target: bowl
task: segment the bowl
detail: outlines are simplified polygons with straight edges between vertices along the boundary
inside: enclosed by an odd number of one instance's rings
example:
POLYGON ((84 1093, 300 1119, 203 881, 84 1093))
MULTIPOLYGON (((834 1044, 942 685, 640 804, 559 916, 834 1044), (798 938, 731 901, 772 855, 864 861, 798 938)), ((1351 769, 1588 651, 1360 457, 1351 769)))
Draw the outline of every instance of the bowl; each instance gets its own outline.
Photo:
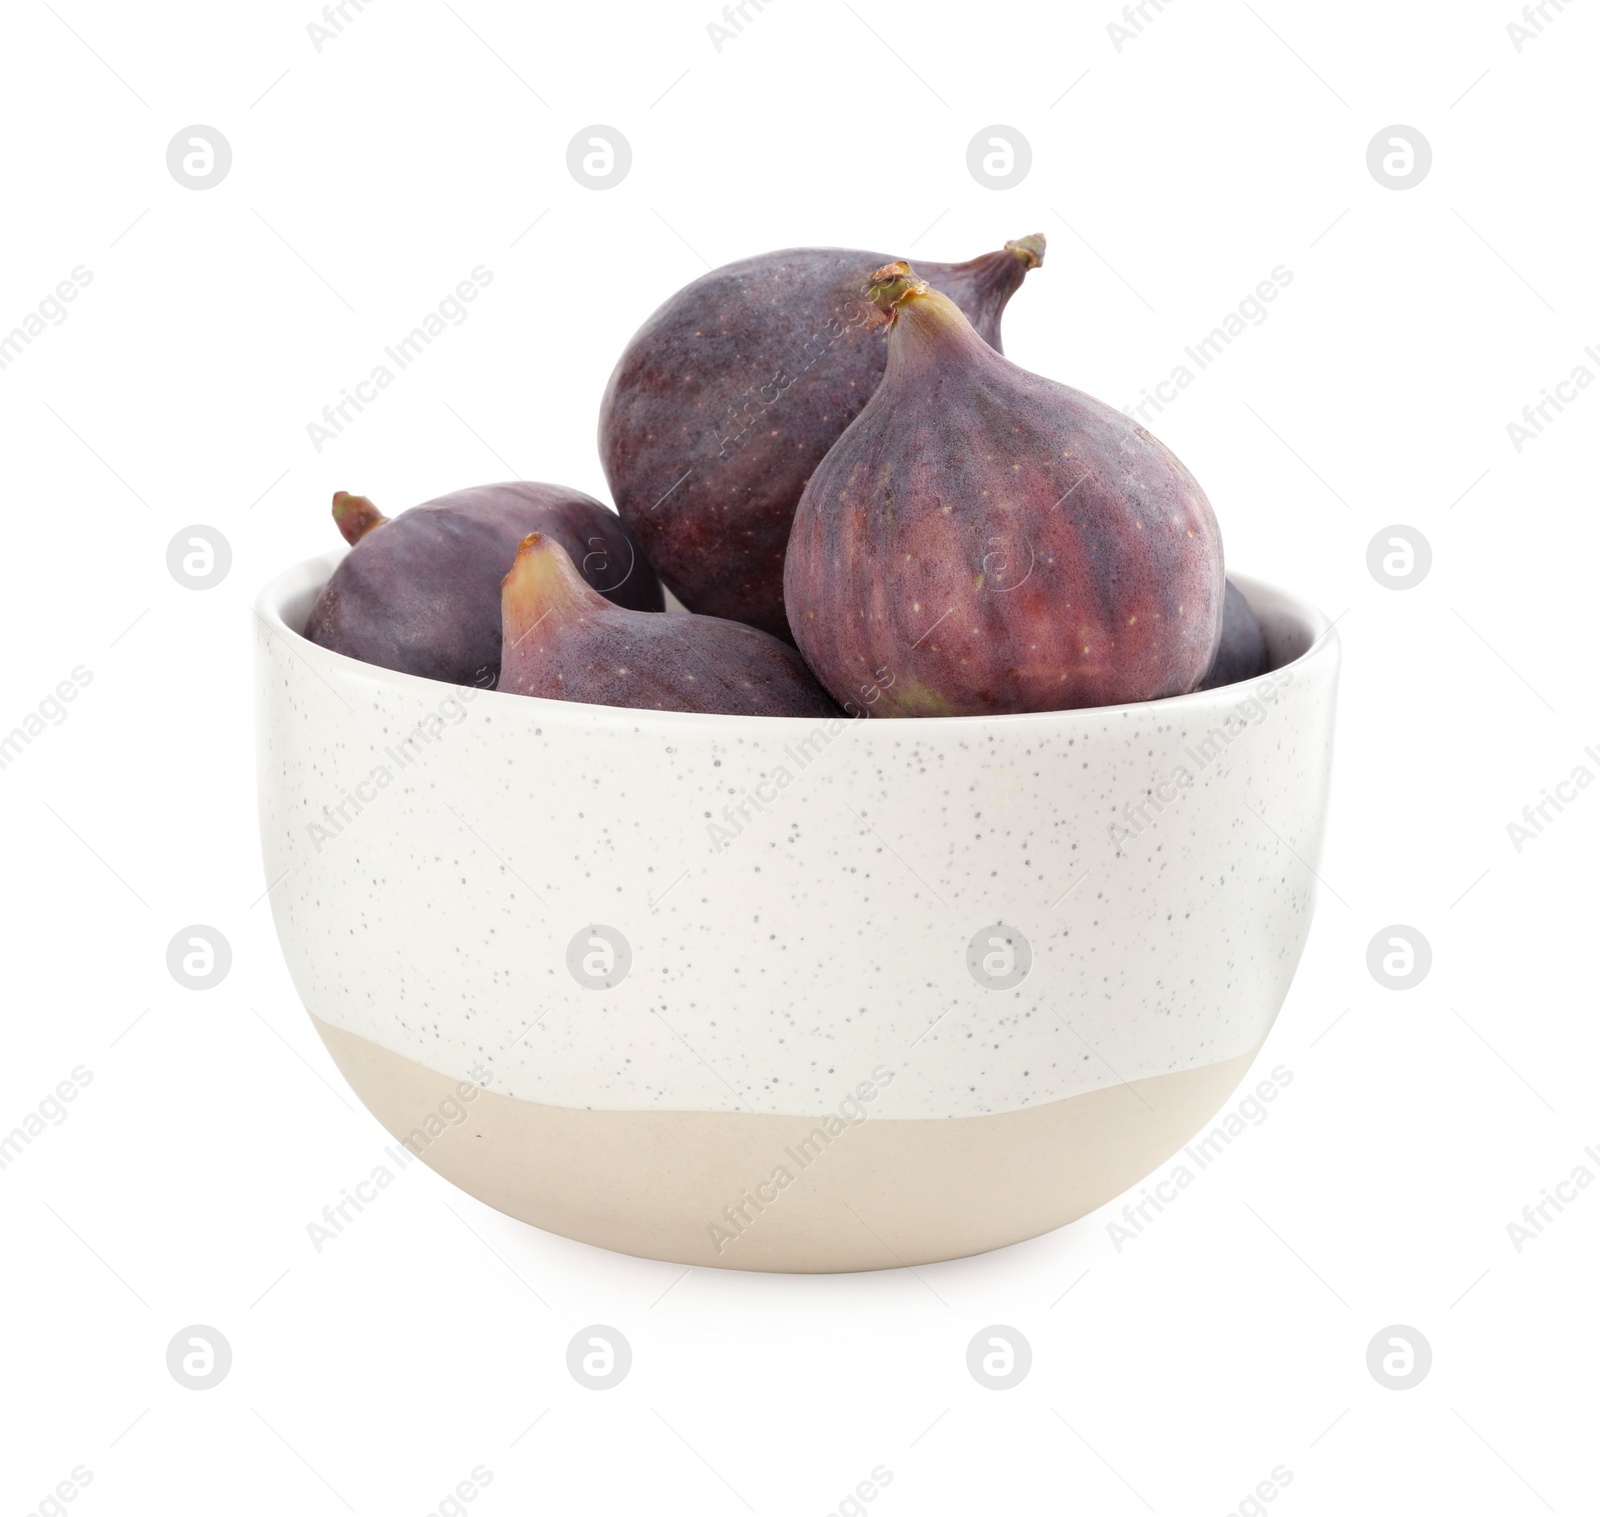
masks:
POLYGON ((1247 1075, 1285 998, 1310 929, 1328 789, 1339 651, 1324 616, 1269 584, 1234 577, 1263 624, 1274 670, 1256 681, 1144 704, 996 717, 871 720, 737 717, 610 708, 452 686, 368 665, 308 643, 300 629, 340 553, 303 562, 267 585, 256 605, 261 837, 275 927, 297 991, 344 1078, 399 1145, 471 1195, 536 1227, 641 1257, 734 1269, 811 1272, 899 1267, 987 1251, 1064 1226, 1125 1191, 1196 1137, 1247 1075))

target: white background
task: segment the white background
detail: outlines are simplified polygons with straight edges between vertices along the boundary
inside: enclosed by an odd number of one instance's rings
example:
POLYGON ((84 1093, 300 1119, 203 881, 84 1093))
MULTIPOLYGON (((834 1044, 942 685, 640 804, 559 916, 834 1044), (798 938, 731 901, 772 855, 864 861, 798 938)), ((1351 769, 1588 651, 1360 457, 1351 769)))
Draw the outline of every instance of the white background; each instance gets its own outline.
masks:
POLYGON ((0 1178, 0 1495, 26 1513, 81 1464, 81 1513, 429 1512, 480 1464, 494 1475, 470 1509, 833 1513, 876 1465, 894 1472, 872 1512, 1229 1513, 1282 1464, 1274 1513, 1593 1511, 1596 1192, 1589 1189, 1519 1254, 1506 1227, 1600 1143, 1593 985, 1595 789, 1517 852, 1506 827, 1600 743, 1593 663, 1595 389, 1517 453, 1506 426, 1600 342, 1594 284, 1595 10, 1571 4, 1518 52, 1511 1, 1303 8, 1277 0, 1175 0, 1117 52, 1112 4, 910 11, 875 0, 774 0, 718 53, 710 1, 547 8, 468 0, 375 0, 317 53, 310 6, 15 1, 5 15, 0 332, 82 264, 93 282, 0 376, 6 576, 0 730, 9 730, 79 664, 93 682, 0 776, 6 939, 0 1132, 80 1064, 94 1080, 0 1178), (334 1245, 314 1253, 305 1226, 376 1163, 387 1138, 343 1086, 296 1001, 275 944, 256 847, 248 603, 267 576, 337 542, 326 505, 336 487, 368 493, 390 512, 461 485, 520 475, 606 493, 593 442, 596 403, 622 343, 657 302, 709 266, 770 248, 817 243, 958 260, 1038 230, 1050 246, 1004 323, 1010 357, 1120 405, 1135 400, 1278 264, 1293 284, 1152 426, 1207 487, 1234 567, 1287 585, 1338 617, 1346 652, 1333 806, 1311 947, 1261 1062, 1294 1072, 1269 1116, 1120 1253, 1101 1213, 1032 1243, 948 1265, 836 1279, 751 1276, 635 1261, 532 1231, 414 1167, 334 1245), (320 454, 305 427, 480 263, 494 282, 425 357, 320 454), (229 978, 204 994, 173 983, 165 946, 188 923, 218 927, 235 951, 229 978), (198 1322, 232 1342, 233 1371, 214 1391, 181 1389, 164 1367, 172 1334, 198 1322), (1032 1342, 1033 1372, 1009 1392, 975 1384, 965 1346, 987 1324, 1011 1325, 1032 1342), (218 528, 234 552, 227 580, 197 593, 167 573, 167 542, 192 522, 218 528), (194 122, 226 134, 234 165, 215 189, 181 188, 165 167, 169 139, 194 122), (591 1322, 628 1336, 633 1373, 602 1394, 568 1376, 565 1345, 591 1322), (568 140, 594 122, 627 136, 634 166, 617 188, 586 190, 566 170, 568 140), (1394 522, 1426 534, 1434 568, 1414 590, 1385 589, 1367 570, 1367 543, 1394 522), (1434 166, 1415 189, 1386 189, 1367 170, 1368 141, 1395 122, 1427 136, 1434 166), (1368 974, 1367 942, 1395 922, 1430 940, 1432 973, 1401 994, 1368 974), (1366 1345, 1392 1323, 1429 1339, 1432 1373, 1404 1393, 1375 1383, 1366 1345), (974 182, 965 149, 991 123, 1029 139, 1032 172, 1003 193, 974 182))

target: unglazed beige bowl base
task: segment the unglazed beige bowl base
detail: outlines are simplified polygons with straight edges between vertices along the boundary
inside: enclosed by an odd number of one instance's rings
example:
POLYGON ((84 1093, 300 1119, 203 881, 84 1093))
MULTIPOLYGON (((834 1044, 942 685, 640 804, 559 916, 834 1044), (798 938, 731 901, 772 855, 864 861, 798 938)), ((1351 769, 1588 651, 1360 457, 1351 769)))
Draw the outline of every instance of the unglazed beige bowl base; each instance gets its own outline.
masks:
POLYGON ((826 1119, 748 1113, 596 1111, 524 1101, 467 1086, 313 1016, 318 1032, 353 1090, 393 1136, 442 1176, 490 1206, 547 1231, 633 1255, 688 1265, 803 1273, 884 1269, 963 1257, 1027 1239, 1070 1223, 1136 1184, 1193 1137, 1236 1089, 1258 1050, 1217 1063, 1117 1085, 1007 1114, 940 1119, 869 1119, 822 1142, 813 1136, 826 1119), (465 1121, 441 1124, 440 1111, 465 1111, 465 1121))

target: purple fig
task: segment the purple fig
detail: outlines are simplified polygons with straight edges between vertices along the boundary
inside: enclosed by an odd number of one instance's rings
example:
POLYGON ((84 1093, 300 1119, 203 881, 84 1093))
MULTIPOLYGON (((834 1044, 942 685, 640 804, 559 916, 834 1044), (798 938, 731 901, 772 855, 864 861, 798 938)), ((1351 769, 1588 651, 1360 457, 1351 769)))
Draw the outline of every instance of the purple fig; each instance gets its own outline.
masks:
POLYGON ((742 623, 684 613, 650 614, 619 608, 595 593, 579 574, 569 556, 541 533, 524 538, 503 584, 503 638, 500 689, 511 693, 612 706, 740 715, 839 716, 839 712, 791 646, 742 623))
MULTIPOLYGON (((883 256, 837 249, 793 249, 750 258, 714 270, 681 290, 652 314, 627 346, 611 377, 601 406, 599 449, 613 498, 663 580, 690 610, 745 622, 792 641, 783 603, 783 561, 790 525, 806 479, 877 387, 885 368, 884 317, 866 297, 865 272, 889 261, 883 256)), ((963 264, 918 263, 918 272, 959 305, 984 340, 999 350, 1001 313, 1028 271, 1043 261, 1045 239, 1035 234, 963 264)))
POLYGON ((352 549, 337 567, 313 607, 304 633, 311 641, 374 665, 461 685, 492 686, 498 676, 501 644, 500 584, 523 536, 536 529, 562 545, 591 587, 618 604, 641 611, 661 611, 664 601, 659 582, 622 521, 592 497, 560 485, 521 482, 482 486, 455 492, 386 519, 368 499, 341 491, 333 497, 333 516, 352 549))
POLYGON ((1224 581, 1221 539, 1205 493, 1172 453, 1128 416, 1076 390, 1020 369, 983 342, 956 305, 898 262, 873 276, 872 296, 890 316, 887 372, 866 406, 813 473, 802 496, 788 548, 784 589, 797 645, 820 680, 852 713, 860 702, 879 716, 1001 714, 1142 701, 1192 691, 1210 666, 1220 633, 1224 581))
POLYGON ((1259 622, 1242 593, 1230 579, 1225 586, 1221 636, 1216 656, 1210 669, 1198 689, 1207 690, 1256 678, 1268 670, 1268 656, 1264 634, 1259 622))

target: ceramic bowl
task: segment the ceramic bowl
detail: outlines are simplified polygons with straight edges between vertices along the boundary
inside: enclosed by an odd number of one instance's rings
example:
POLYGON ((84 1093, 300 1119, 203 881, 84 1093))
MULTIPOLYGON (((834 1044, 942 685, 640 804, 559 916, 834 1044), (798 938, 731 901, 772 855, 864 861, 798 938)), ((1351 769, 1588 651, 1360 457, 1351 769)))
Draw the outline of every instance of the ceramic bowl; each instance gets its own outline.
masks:
POLYGON ((1309 932, 1329 779, 1339 646, 1324 616, 1275 588, 1235 577, 1264 625, 1275 672, 1247 684, 1130 706, 999 717, 887 721, 736 717, 618 709, 458 688, 364 664, 306 642, 300 630, 337 553, 288 570, 257 601, 260 813, 265 869, 278 936, 297 990, 348 1083, 399 1143, 468 1193, 537 1227, 629 1253, 687 1264, 789 1272, 891 1268, 990 1250, 1071 1223, 1137 1182, 1199 1134, 1247 1074, 1283 1002, 1309 932))

